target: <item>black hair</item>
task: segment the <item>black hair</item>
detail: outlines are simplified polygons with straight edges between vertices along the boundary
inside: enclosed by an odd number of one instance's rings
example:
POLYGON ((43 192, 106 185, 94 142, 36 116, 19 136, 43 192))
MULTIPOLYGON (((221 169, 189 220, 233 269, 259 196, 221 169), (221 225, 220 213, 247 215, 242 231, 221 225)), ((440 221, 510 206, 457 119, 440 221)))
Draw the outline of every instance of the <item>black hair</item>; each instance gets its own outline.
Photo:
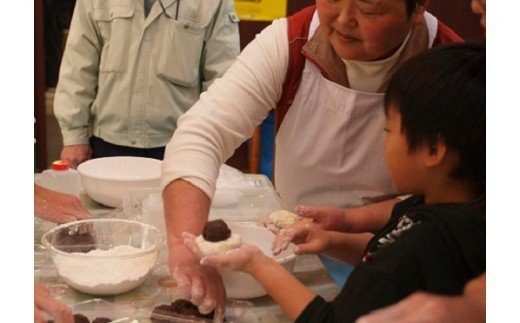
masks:
POLYGON ((452 171, 451 177, 467 180, 477 184, 479 189, 485 188, 486 120, 485 104, 486 100, 486 64, 485 47, 477 43, 456 43, 433 48, 416 56, 405 63, 395 74, 390 81, 385 97, 385 114, 391 107, 398 110, 401 115, 401 131, 406 135, 410 152, 422 145, 435 143, 440 139, 444 140, 448 148, 458 153, 460 158, 458 166, 452 171))
POLYGON ((407 11, 409 16, 411 16, 414 11, 420 4, 424 4, 424 0, 406 0, 407 11))

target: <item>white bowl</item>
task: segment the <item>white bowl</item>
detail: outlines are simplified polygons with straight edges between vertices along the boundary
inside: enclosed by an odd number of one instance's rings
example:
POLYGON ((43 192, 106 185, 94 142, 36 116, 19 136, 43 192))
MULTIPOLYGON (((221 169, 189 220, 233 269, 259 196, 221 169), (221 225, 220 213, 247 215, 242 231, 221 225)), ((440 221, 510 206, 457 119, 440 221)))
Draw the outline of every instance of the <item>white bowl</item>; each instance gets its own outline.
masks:
MULTIPOLYGON (((296 257, 293 251, 295 245, 291 244, 285 251, 276 256, 273 256, 270 248, 275 235, 265 228, 257 225, 244 223, 232 222, 227 223, 232 232, 240 235, 243 243, 253 244, 262 250, 263 253, 274 259, 292 273, 294 268, 296 257)), ((260 283, 247 273, 235 271, 220 270, 226 290, 227 297, 231 299, 248 299, 267 295, 267 293, 260 283)))
POLYGON ((91 219, 64 224, 52 229, 42 237, 42 243, 49 252, 59 276, 69 285, 75 289, 84 293, 96 295, 114 295, 124 293, 138 287, 152 274, 159 249, 163 243, 165 237, 154 227, 140 222, 118 219, 91 219), (119 248, 128 249, 126 254, 114 254, 114 250, 119 248), (82 242, 78 241, 77 237, 70 234, 79 230, 82 235, 82 242), (86 231, 91 236, 86 240, 86 231))
POLYGON ((161 165, 161 161, 155 159, 140 157, 132 157, 122 156, 120 157, 108 157, 92 159, 80 164, 77 170, 80 175, 83 187, 90 198, 101 204, 112 207, 117 207, 121 205, 124 197, 131 191, 136 191, 148 189, 155 189, 160 187, 161 165))

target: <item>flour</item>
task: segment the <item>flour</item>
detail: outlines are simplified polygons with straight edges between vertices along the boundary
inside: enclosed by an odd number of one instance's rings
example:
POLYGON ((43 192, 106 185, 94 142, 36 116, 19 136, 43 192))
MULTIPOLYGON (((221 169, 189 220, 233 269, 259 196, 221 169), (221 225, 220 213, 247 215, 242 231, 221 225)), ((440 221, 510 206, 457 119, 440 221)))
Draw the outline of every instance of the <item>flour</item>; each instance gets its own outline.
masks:
POLYGON ((93 250, 87 253, 74 253, 67 255, 56 253, 53 259, 59 274, 69 285, 83 292, 100 295, 106 295, 123 293, 138 286, 146 279, 153 269, 157 254, 157 251, 147 254, 134 257, 130 256, 141 252, 144 250, 127 245, 122 245, 106 250, 93 250))

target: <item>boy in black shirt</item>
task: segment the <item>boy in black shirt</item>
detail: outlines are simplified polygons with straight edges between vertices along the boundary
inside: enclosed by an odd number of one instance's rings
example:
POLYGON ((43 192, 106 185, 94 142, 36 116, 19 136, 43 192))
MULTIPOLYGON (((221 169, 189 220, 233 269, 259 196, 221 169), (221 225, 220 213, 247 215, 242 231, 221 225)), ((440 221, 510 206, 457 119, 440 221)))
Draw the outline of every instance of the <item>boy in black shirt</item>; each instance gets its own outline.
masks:
MULTIPOLYGON (((384 143, 386 161, 394 184, 399 191, 414 195, 395 206, 390 221, 368 244, 341 292, 332 303, 328 303, 308 289, 282 267, 254 246, 246 245, 220 256, 208 256, 201 259, 201 263, 233 268, 247 272, 257 278, 289 317, 299 322, 353 322, 356 318, 373 310, 395 303, 419 290, 446 295, 459 295, 468 281, 485 271, 485 48, 475 44, 455 44, 435 48, 413 58, 403 65, 391 80, 385 97, 386 131, 384 143)), ((302 251, 301 246, 313 244, 316 252, 323 252, 345 259, 352 259, 353 252, 342 247, 348 237, 344 233, 323 231, 312 225, 300 224, 278 233, 275 251, 285 248, 290 240, 298 244, 295 251, 302 251)), ((185 243, 195 249, 191 235, 185 233, 185 243)))

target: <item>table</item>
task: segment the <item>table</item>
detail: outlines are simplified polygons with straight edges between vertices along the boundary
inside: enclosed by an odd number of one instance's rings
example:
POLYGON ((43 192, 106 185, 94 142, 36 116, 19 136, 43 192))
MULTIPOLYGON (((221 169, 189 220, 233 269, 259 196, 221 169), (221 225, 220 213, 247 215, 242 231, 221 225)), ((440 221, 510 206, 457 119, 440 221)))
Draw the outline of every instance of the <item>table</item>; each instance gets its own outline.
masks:
MULTIPOLYGON (((74 312, 83 314, 91 320, 96 317, 107 317, 115 319, 119 322, 150 322, 149 317, 154 306, 161 304, 167 304, 180 297, 174 281, 169 275, 168 267, 164 258, 159 257, 152 275, 143 285, 125 294, 114 296, 100 297, 84 294, 71 288, 59 278, 50 258, 41 244, 41 235, 55 225, 38 219, 35 219, 35 230, 34 269, 35 281, 46 285, 54 297, 71 306, 74 312)), ((269 295, 244 301, 228 301, 226 316, 231 315, 231 322, 291 322, 269 295)), ((297 256, 294 272, 295 277, 326 300, 331 301, 339 292, 339 288, 327 273, 319 258, 314 255, 297 256)), ((83 191, 79 197, 85 206, 91 213, 94 218, 100 218, 112 215, 118 211, 101 205, 90 199, 83 191)), ((267 180, 259 175, 247 175, 263 181, 267 180)), ((256 201, 248 201, 249 206, 256 201)), ((36 183, 40 177, 36 175, 36 183)))

